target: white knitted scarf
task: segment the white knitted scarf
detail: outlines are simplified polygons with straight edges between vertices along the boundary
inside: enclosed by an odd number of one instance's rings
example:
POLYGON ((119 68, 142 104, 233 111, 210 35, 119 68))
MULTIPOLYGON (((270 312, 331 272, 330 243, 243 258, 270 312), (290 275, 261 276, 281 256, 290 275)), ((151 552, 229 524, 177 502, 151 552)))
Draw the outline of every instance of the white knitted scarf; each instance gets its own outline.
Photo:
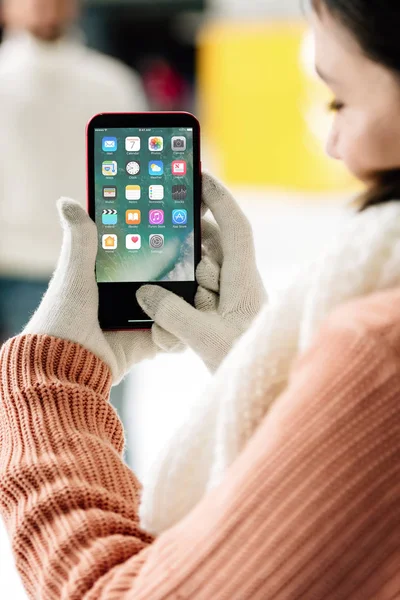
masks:
POLYGON ((400 201, 372 207, 351 217, 325 253, 306 269, 271 303, 266 306, 220 367, 200 405, 194 408, 192 419, 184 425, 162 451, 145 482, 141 508, 141 524, 148 531, 159 535, 186 515, 209 489, 217 485, 265 416, 272 404, 286 387, 293 362, 298 355, 308 348, 321 323, 335 307, 351 299, 400 285, 400 201))

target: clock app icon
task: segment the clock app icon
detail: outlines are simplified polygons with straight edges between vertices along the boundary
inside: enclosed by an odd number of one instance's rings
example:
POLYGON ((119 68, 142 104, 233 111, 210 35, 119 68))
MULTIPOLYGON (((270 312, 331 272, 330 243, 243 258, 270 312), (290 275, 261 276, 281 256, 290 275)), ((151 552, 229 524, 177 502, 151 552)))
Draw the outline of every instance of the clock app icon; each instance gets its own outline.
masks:
POLYGON ((136 161, 129 161, 126 166, 126 170, 129 175, 137 175, 140 171, 140 163, 136 161))

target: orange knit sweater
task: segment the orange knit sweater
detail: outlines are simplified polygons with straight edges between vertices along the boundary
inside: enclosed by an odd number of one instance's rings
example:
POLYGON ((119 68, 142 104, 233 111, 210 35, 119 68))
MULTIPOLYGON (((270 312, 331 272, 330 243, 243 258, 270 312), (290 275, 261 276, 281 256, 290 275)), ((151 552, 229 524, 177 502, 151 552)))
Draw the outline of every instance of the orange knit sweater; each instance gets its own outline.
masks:
POLYGON ((11 537, 17 565, 31 598, 77 600, 154 600, 161 599, 232 600, 393 600, 400 597, 400 290, 361 300, 339 310, 328 320, 311 350, 296 365, 289 385, 218 489, 207 495, 187 518, 155 540, 138 527, 139 482, 121 460, 124 431, 109 402, 110 376, 108 368, 96 357, 73 343, 44 336, 22 336, 9 341, 1 352, 0 449, 0 509, 11 537))

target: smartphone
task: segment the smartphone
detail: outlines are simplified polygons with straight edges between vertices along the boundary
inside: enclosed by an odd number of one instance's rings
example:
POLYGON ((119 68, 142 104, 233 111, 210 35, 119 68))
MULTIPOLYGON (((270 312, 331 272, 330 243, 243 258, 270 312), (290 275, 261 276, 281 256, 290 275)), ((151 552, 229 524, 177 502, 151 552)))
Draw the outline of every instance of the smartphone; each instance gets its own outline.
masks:
POLYGON ((195 272, 201 257, 201 188, 200 125, 193 115, 183 112, 148 112, 150 113, 99 114, 90 121, 87 128, 88 186, 88 211, 98 229, 98 252, 96 262, 96 276, 99 292, 99 321, 103 330, 148 329, 154 323, 142 310, 136 300, 136 292, 143 284, 157 284, 173 292, 193 304, 197 287, 195 272))

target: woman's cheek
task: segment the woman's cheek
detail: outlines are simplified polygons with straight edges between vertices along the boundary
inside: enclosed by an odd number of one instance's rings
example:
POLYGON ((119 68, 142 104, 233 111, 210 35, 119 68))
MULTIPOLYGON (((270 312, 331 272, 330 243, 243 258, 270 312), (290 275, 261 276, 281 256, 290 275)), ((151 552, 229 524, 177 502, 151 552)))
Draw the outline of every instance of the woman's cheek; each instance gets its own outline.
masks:
POLYGON ((339 139, 338 146, 338 153, 340 156, 342 161, 346 167, 356 178, 361 179, 363 178, 363 160, 362 153, 359 152, 358 147, 357 140, 350 135, 343 135, 342 133, 339 139))
POLYGON ((343 162, 349 171, 358 179, 364 182, 368 182, 376 171, 374 144, 371 144, 371 138, 367 128, 362 127, 356 128, 354 123, 348 123, 346 128, 344 125, 341 130, 339 145, 339 150, 343 162))

